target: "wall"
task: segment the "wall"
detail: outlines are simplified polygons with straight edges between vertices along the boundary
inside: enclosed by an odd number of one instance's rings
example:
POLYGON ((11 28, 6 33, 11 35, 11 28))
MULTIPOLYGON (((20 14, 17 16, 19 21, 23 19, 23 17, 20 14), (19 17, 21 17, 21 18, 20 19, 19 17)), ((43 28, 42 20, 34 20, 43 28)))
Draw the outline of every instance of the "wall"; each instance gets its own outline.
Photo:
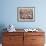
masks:
POLYGON ((46 20, 45 22, 46 18, 46 5, 45 7, 46 1, 44 0, 1 0, 1 9, 0 22, 0 26, 2 24, 6 26, 10 24, 12 24, 17 28, 28 28, 31 27, 29 28, 34 27, 39 27, 46 28, 46 20), (24 6, 31 7, 35 7, 35 22, 18 22, 17 19, 17 7, 23 7, 24 6))

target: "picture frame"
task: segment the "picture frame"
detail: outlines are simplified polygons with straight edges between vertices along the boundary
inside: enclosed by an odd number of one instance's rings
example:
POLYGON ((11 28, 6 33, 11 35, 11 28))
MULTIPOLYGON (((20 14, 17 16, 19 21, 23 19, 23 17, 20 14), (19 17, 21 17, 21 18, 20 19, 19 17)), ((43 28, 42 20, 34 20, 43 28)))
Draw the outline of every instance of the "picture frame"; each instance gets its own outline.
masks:
POLYGON ((35 7, 18 7, 17 10, 17 20, 23 22, 30 22, 35 21, 35 7))

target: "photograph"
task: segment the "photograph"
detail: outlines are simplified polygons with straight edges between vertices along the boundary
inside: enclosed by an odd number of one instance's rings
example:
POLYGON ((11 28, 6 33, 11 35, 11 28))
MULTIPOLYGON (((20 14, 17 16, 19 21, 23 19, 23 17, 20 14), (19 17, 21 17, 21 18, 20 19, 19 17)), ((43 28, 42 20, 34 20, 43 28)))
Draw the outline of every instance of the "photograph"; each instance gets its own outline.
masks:
POLYGON ((35 10, 34 12, 35 8, 33 7, 18 7, 17 10, 17 17, 18 21, 25 21, 23 22, 29 21, 30 22, 36 20, 34 19, 35 15, 35 10))

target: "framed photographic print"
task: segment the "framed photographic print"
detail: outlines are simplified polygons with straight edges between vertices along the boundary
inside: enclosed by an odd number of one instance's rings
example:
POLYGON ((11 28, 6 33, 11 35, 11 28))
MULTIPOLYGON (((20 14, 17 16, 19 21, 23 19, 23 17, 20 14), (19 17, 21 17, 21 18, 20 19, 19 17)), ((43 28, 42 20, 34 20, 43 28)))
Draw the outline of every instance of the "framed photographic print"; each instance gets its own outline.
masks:
POLYGON ((18 21, 27 22, 35 21, 35 7, 18 7, 17 10, 17 19, 18 21))

